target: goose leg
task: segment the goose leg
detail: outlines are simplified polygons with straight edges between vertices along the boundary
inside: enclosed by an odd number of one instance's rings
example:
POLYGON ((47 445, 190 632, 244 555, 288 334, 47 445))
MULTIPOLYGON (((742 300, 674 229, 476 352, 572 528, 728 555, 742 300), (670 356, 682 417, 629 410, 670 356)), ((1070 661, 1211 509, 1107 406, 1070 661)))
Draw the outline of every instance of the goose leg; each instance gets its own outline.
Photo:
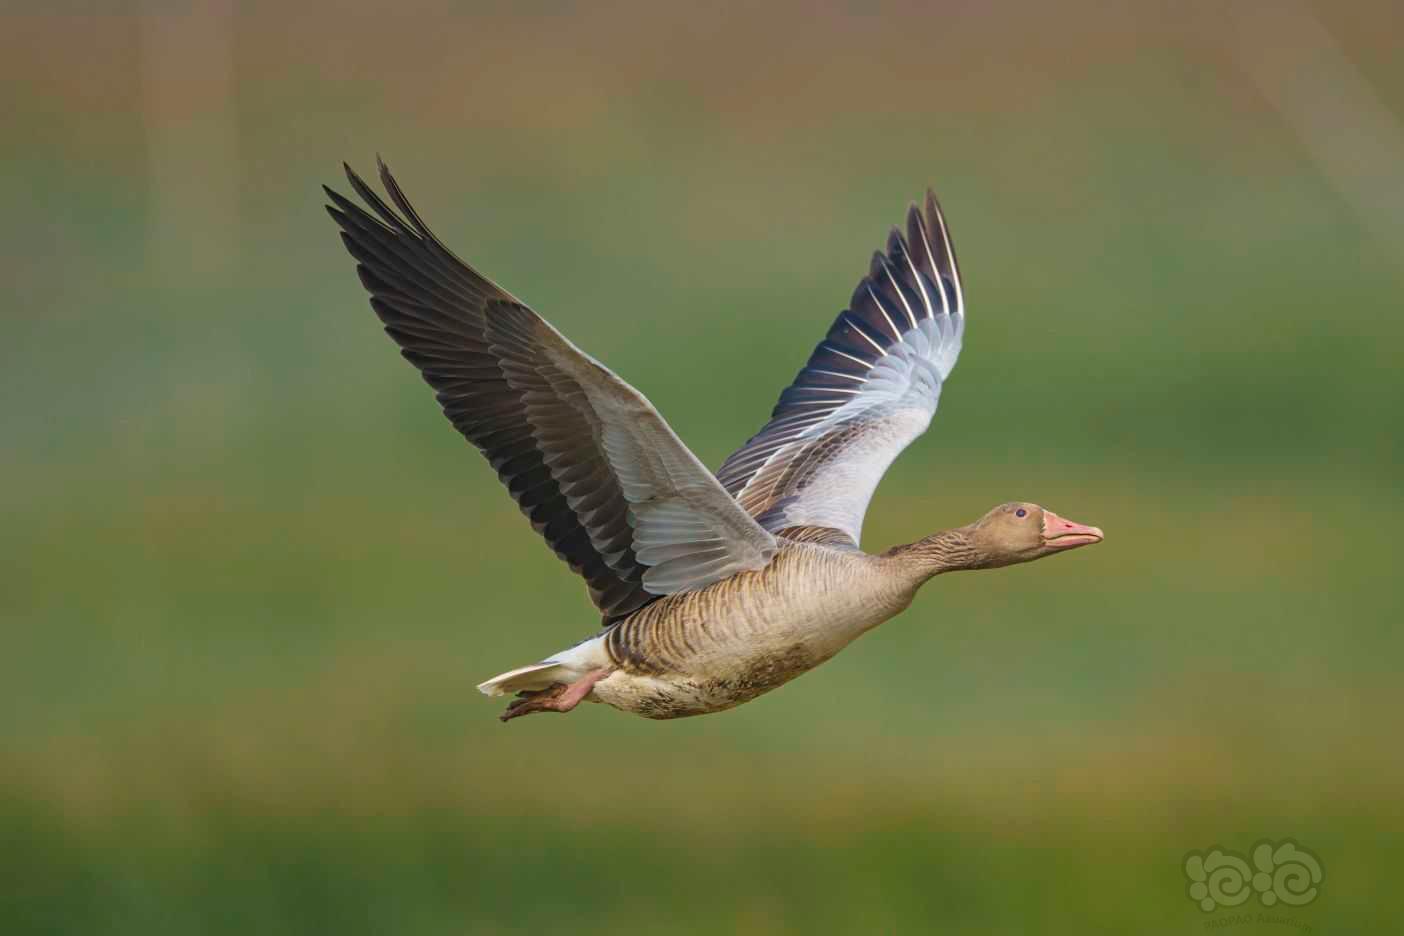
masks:
POLYGON ((518 699, 512 702, 500 717, 501 721, 505 722, 517 717, 538 712, 569 712, 585 698, 597 683, 613 673, 614 669, 600 669, 592 672, 570 684, 557 683, 543 690, 521 692, 518 699))

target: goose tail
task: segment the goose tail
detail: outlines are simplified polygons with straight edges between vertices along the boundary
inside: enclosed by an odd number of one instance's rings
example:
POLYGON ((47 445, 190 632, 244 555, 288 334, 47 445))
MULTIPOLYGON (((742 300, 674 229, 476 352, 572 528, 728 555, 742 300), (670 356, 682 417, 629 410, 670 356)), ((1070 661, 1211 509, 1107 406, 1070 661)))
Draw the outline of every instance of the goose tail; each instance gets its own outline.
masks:
POLYGON ((595 671, 613 668, 614 664, 604 645, 604 634, 601 633, 554 654, 544 661, 504 672, 478 685, 479 691, 488 696, 500 696, 527 691, 536 691, 547 689, 556 684, 570 684, 595 671))
POLYGON ((573 674, 567 666, 556 660, 547 660, 504 672, 478 685, 478 690, 487 696, 500 696, 525 691, 535 691, 549 688, 554 684, 572 681, 573 674))

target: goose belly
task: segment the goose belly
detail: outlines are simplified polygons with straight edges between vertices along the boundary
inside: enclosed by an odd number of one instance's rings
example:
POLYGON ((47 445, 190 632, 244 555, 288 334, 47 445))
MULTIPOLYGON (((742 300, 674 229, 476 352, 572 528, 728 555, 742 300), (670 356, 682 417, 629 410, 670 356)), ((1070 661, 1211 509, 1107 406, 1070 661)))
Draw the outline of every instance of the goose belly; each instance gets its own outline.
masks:
POLYGON ((671 596, 650 604, 601 636, 617 671, 594 687, 594 697, 615 707, 653 718, 674 718, 720 711, 750 701, 826 661, 858 636, 904 609, 912 598, 866 568, 846 568, 872 558, 861 554, 818 557, 839 567, 822 569, 827 575, 814 575, 814 563, 800 563, 783 556, 761 572, 747 573, 696 592, 671 596))

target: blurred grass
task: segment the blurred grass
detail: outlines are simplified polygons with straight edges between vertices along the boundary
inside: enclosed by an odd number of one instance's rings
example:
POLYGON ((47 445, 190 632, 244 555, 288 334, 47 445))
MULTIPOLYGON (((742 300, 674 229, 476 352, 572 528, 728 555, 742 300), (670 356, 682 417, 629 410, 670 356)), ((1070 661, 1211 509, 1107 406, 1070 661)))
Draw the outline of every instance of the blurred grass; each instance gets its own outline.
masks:
MULTIPOLYGON (((1023 4, 939 19, 915 14, 668 13, 637 7, 465 13, 425 2, 396 18, 315 6, 286 14, 254 4, 236 14, 236 155, 237 217, 204 218, 189 238, 228 225, 230 254, 186 271, 152 254, 155 190, 141 101, 141 33, 135 16, 7 15, 0 78, 9 118, 0 195, 12 208, 0 238, 12 301, 0 314, 0 623, 0 928, 5 932, 742 932, 1176 932, 1203 928, 1179 868, 1186 850, 1294 836, 1328 867, 1320 901, 1292 915, 1323 932, 1379 931, 1399 916, 1383 895, 1400 868, 1400 599, 1392 584, 1400 515, 1398 245, 1371 241, 1236 70, 1203 17, 1071 7, 1057 15, 1023 4), (366 170, 381 149, 441 236, 642 389, 710 465, 756 428, 906 204, 929 181, 943 196, 970 286, 968 347, 931 433, 897 463, 875 501, 864 537, 871 549, 909 540, 1011 498, 1035 499, 1109 531, 1099 549, 1024 568, 937 580, 907 614, 783 691, 719 717, 655 725, 601 708, 501 727, 473 684, 587 634, 595 623, 579 583, 552 560, 377 330, 318 200, 343 157, 366 170)), ((1390 7, 1321 14, 1398 112, 1390 7)))

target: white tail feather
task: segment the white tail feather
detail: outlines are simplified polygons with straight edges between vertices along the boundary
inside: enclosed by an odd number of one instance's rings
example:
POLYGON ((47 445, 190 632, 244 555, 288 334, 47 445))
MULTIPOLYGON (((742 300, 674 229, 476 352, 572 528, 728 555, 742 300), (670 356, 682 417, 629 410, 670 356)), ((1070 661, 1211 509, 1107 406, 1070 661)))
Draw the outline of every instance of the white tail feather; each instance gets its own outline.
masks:
POLYGON ((572 678, 564 664, 554 660, 548 660, 504 672, 478 685, 479 691, 488 696, 499 696, 522 691, 531 691, 545 689, 558 682, 569 682, 572 678))

